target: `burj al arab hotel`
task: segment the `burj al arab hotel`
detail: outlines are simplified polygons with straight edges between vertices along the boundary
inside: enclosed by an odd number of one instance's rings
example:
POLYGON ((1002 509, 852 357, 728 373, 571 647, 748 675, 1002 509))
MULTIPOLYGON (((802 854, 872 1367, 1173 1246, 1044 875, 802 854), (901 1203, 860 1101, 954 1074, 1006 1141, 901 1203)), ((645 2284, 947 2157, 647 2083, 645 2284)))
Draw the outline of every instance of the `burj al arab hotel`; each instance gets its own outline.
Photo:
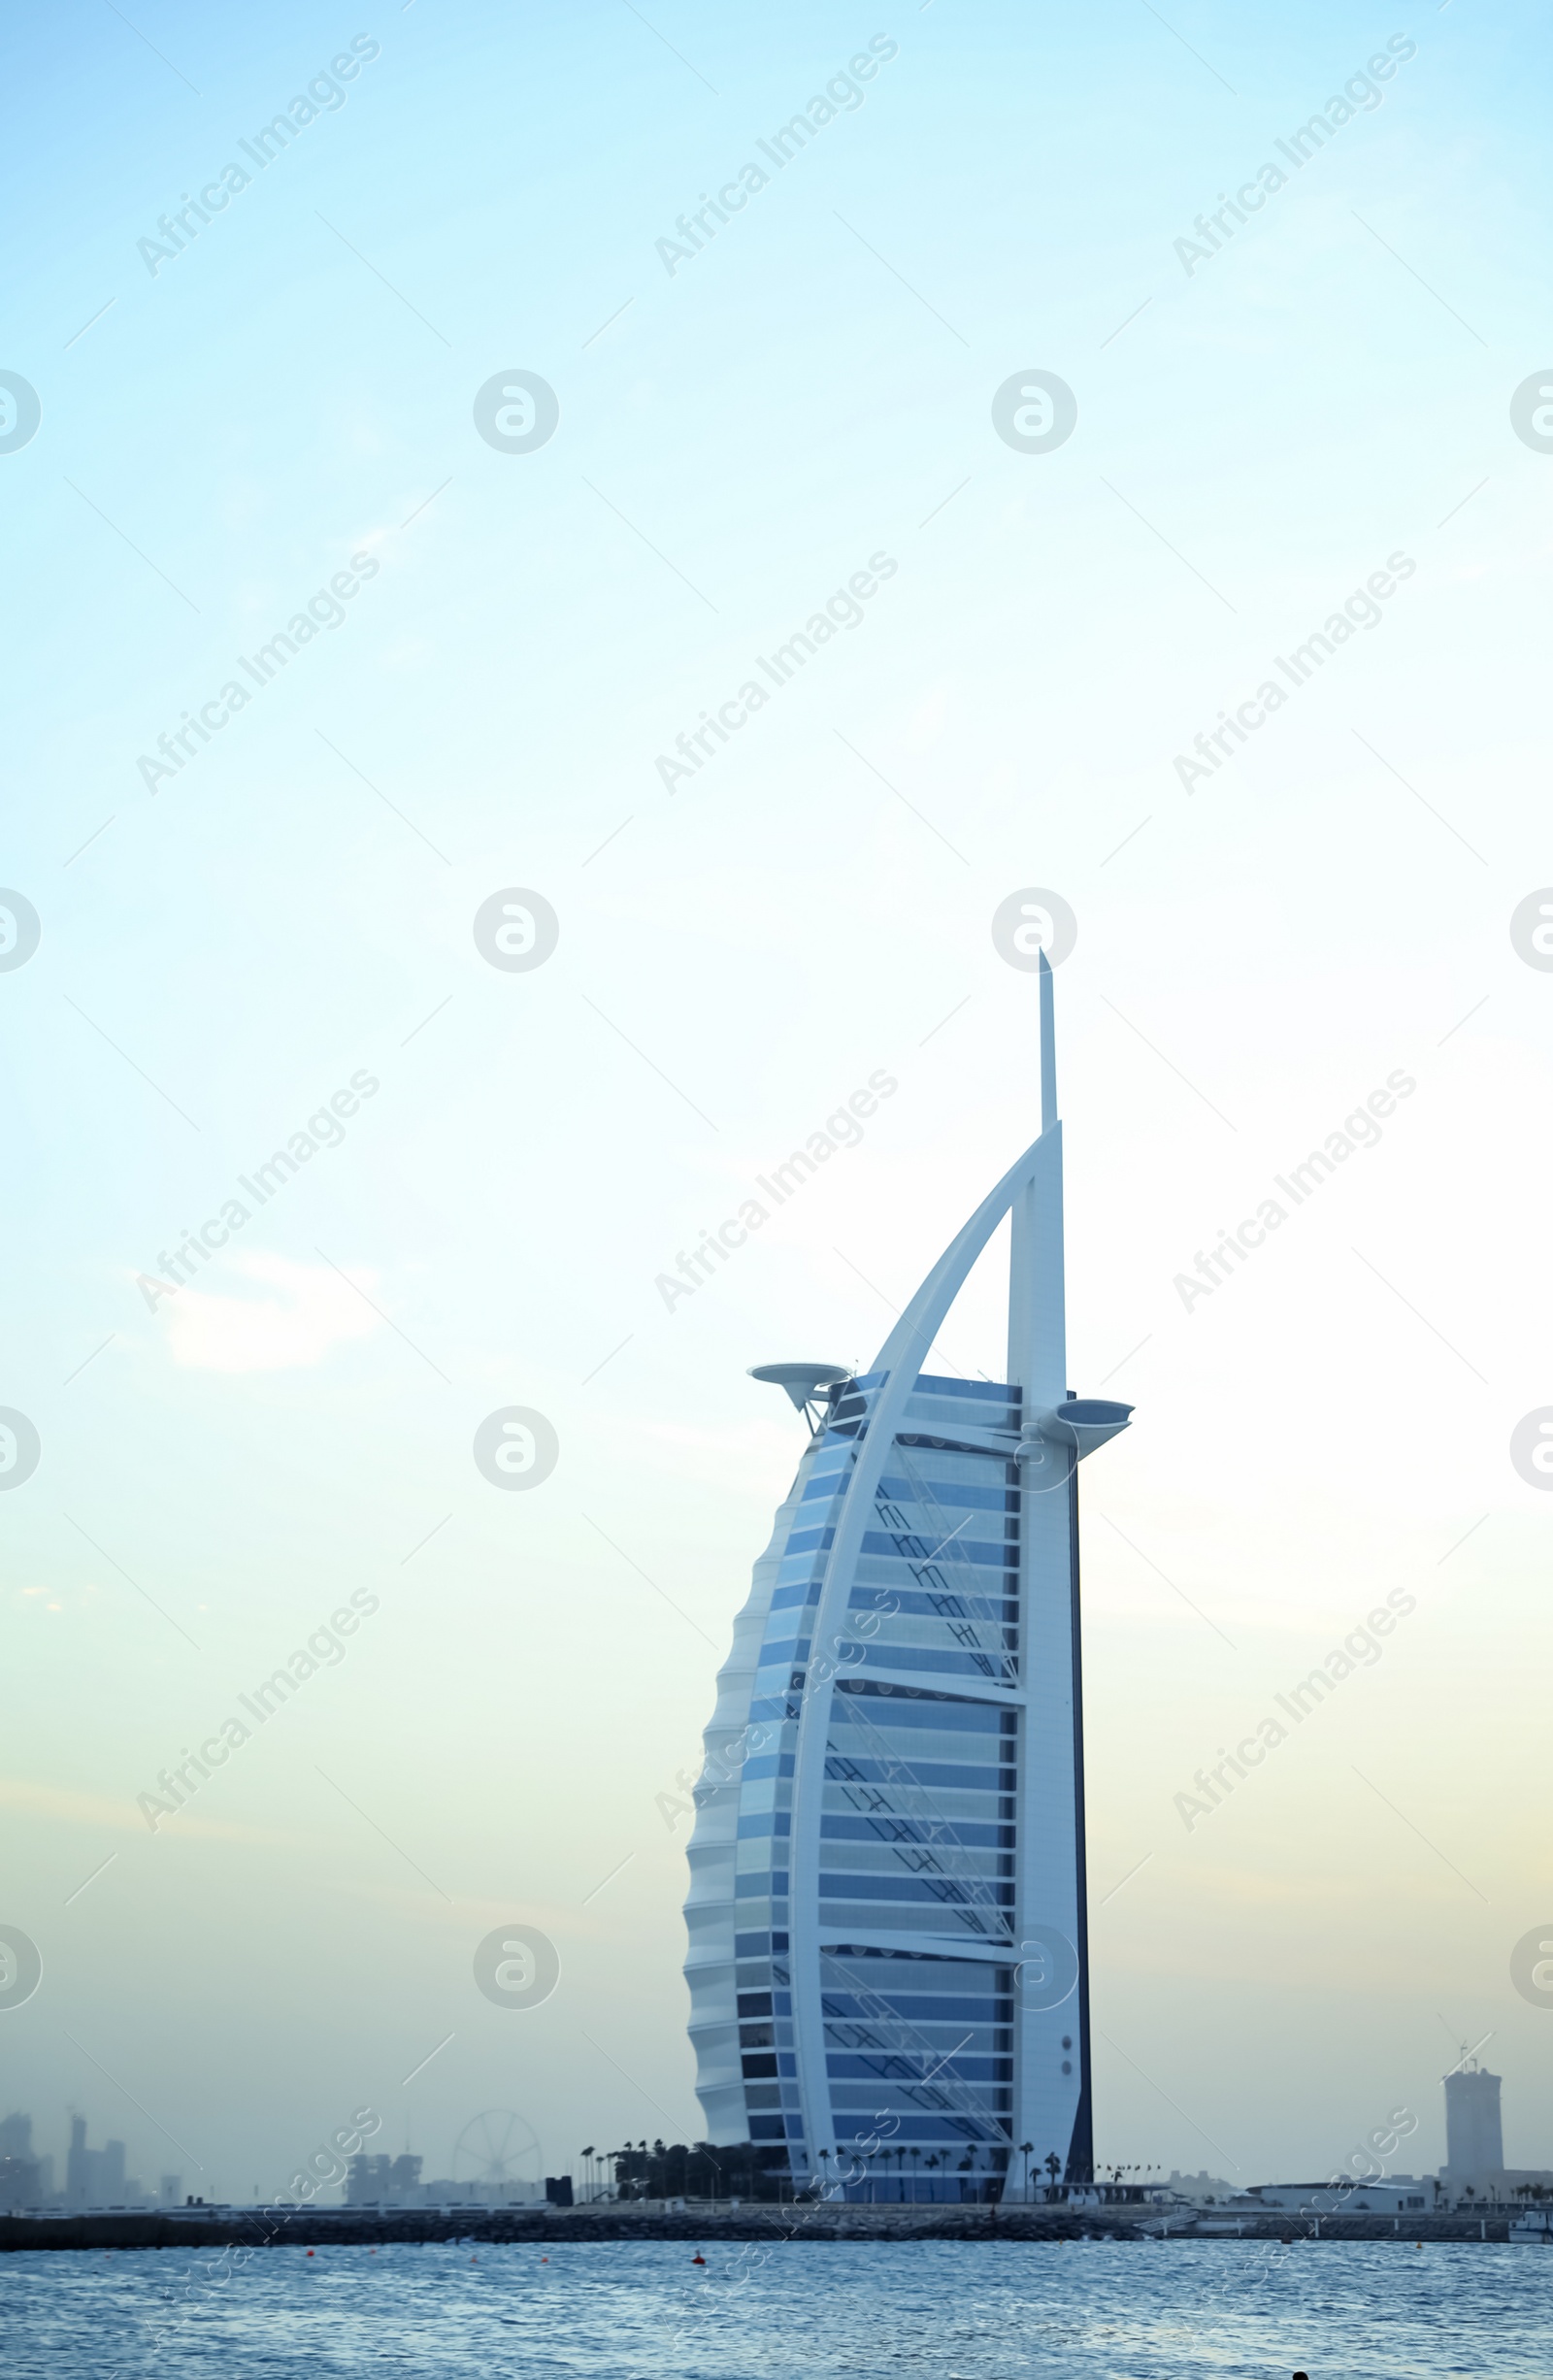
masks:
POLYGON ((1041 1128, 934 1264, 866 1373, 808 1362, 760 1366, 754 1375, 784 1387, 811 1434, 736 1624, 695 1797, 687 1915, 691 2031, 709 2141, 767 2144, 799 2183, 842 2180, 850 2198, 1016 2198, 1055 2167, 1071 2182, 1093 2175, 1079 1621, 1077 1465, 1129 1423, 1130 1405, 1071 1396, 1066 1376, 1061 1123, 1057 1121, 1052 975, 1042 954, 1040 973, 1041 1128), (976 1260, 1006 1215, 1011 1217, 1007 1377, 1001 1384, 919 1371, 976 1260))

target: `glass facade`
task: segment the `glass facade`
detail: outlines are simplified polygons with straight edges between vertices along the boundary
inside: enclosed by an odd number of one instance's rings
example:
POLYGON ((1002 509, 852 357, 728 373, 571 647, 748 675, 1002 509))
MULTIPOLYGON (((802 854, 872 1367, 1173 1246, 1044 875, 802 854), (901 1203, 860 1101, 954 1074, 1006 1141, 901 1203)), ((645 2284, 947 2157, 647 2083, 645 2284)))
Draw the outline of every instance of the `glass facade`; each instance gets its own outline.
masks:
POLYGON ((795 1745, 803 1696, 811 1688, 829 1702, 818 1868, 799 1885, 818 1900, 829 2098, 824 2146, 842 2163, 868 2168, 858 2195, 961 2197, 961 2174, 1000 2171, 1010 2142, 1012 1937, 1019 1712, 997 1696, 1019 1678, 1018 1480, 1011 1461, 946 1448, 934 1432, 958 1418, 1018 1430, 1018 1390, 923 1376, 869 1516, 842 1627, 818 1649, 812 1636, 826 1564, 877 1374, 849 1383, 802 1467, 776 1552, 748 1704, 749 1737, 736 1778, 733 1880, 739 2069, 746 2119, 738 2135, 761 2142, 805 2139, 793 2047, 789 1963, 795 1745), (894 1930, 942 1937, 942 1952, 888 1946, 876 1937, 894 1930))

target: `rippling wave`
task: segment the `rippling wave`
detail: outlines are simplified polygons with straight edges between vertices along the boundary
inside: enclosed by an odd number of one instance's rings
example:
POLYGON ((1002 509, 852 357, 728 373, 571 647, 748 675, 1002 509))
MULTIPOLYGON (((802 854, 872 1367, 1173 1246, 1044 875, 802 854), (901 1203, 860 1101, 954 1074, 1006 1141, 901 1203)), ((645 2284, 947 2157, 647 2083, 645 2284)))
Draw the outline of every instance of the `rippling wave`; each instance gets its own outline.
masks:
POLYGON ((215 2252, 19 2253, 0 2263, 7 2380, 328 2380, 335 2374, 480 2375, 482 2380, 891 2380, 918 2372, 937 2380, 1277 2380, 1301 2369, 1321 2380, 1440 2380, 1553 2372, 1552 2251, 1536 2246, 1225 2242, 1169 2243, 708 2244, 698 2266, 694 2243, 497 2245, 482 2243, 265 2250, 222 2283, 215 2252))

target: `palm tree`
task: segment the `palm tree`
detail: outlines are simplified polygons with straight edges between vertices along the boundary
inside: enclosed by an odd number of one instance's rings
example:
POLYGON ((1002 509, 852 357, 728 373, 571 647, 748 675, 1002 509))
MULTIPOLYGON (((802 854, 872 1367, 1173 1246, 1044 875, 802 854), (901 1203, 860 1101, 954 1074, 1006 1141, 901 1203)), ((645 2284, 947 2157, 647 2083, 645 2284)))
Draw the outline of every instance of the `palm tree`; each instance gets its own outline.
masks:
POLYGON ((935 2172, 942 2161, 941 2156, 936 2153, 927 2157, 925 2164, 930 2176, 935 2172))
POLYGON ((1048 2199, 1054 2192, 1058 2174, 1061 2168, 1061 2162, 1055 2152, 1049 2152, 1042 2162, 1048 2176, 1048 2199))
POLYGON ((1033 2151, 1033 2142, 1027 2141, 1018 2145, 1018 2151, 1023 2161, 1023 2195, 1028 2199, 1029 2158, 1033 2151))
POLYGON ((817 2153, 824 2169, 823 2179, 828 2183, 828 2171, 831 2153, 828 2149, 820 2148, 817 2153))
POLYGON ((917 2169, 920 2165, 922 2154, 921 2148, 913 2146, 909 2152, 913 2165, 913 2204, 917 2198, 917 2169))
POLYGON ((582 2148, 578 2153, 583 2165, 583 2191, 584 2202, 587 2202, 591 2189, 591 2180, 589 2165, 594 2153, 594 2148, 590 2145, 582 2148))

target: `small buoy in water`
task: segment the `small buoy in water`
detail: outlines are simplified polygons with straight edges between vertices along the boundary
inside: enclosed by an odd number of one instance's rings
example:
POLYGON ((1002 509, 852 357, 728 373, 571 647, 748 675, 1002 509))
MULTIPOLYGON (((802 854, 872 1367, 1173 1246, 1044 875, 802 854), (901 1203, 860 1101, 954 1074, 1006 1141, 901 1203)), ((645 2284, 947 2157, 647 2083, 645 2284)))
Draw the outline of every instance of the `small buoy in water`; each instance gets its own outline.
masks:
POLYGON ((547 2256, 543 2256, 541 2260, 543 2262, 549 2262, 547 2256))
POLYGON ((311 2258, 314 2255, 314 2251, 310 2248, 306 2253, 309 2258, 311 2258))
POLYGON ((703 2255, 698 2251, 691 2261, 694 2265, 705 2265, 707 2261, 703 2255))

